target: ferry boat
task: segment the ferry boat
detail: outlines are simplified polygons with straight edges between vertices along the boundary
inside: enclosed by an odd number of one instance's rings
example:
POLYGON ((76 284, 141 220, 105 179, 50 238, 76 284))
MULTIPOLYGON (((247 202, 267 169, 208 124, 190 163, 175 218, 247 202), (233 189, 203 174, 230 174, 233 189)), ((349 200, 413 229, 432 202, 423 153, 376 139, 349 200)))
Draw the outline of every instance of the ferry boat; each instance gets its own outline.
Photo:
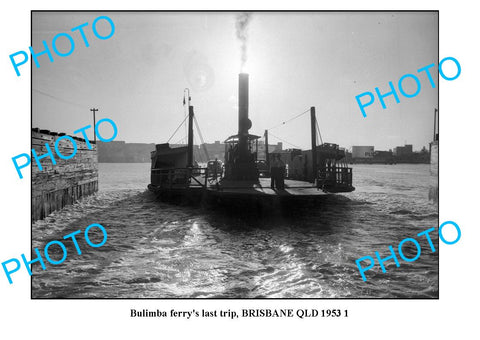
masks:
POLYGON ((277 153, 268 151, 268 131, 265 130, 266 156, 264 160, 258 159, 258 141, 260 137, 249 133, 252 123, 248 116, 249 75, 242 72, 239 76, 239 92, 238 133, 225 139, 225 158, 222 165, 214 163, 219 161, 210 161, 208 167, 200 167, 194 162, 193 151, 193 130, 194 108, 189 105, 188 124, 188 145, 183 147, 173 148, 167 143, 156 145, 156 149, 151 152, 151 181, 148 188, 163 199, 186 201, 193 203, 208 201, 216 203, 226 203, 232 205, 255 202, 255 204, 280 201, 284 203, 316 199, 329 194, 350 192, 356 189, 352 186, 352 168, 348 167, 345 158, 345 152, 335 144, 328 143, 316 144, 316 126, 315 107, 310 107, 312 149, 308 150, 293 149, 277 153), (285 173, 284 187, 280 189, 271 187, 270 166, 273 154, 280 158, 289 172, 285 173))

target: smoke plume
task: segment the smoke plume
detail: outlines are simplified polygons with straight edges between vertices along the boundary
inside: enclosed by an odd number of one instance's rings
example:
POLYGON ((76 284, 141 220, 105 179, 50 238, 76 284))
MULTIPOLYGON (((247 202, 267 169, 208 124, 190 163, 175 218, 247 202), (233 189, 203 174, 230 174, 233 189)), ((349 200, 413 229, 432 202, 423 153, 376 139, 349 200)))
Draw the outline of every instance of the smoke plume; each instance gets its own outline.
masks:
POLYGON ((242 13, 237 15, 236 20, 236 34, 237 38, 240 42, 241 46, 241 68, 243 69, 247 60, 247 31, 248 25, 251 19, 251 13, 242 13))

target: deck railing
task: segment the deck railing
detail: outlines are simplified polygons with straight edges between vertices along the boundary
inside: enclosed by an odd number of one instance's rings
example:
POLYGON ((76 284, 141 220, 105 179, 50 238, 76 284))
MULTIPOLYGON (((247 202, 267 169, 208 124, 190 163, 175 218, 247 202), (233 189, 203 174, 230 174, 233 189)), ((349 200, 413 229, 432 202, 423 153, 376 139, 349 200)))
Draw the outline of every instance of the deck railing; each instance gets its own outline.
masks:
POLYGON ((208 168, 162 168, 160 169, 151 169, 151 184, 163 189, 175 189, 198 188, 202 188, 206 189, 208 185, 217 184, 222 175, 215 172, 211 172, 208 168))
POLYGON ((320 188, 335 186, 352 186, 352 168, 341 166, 343 167, 329 167, 318 170, 317 185, 320 188))

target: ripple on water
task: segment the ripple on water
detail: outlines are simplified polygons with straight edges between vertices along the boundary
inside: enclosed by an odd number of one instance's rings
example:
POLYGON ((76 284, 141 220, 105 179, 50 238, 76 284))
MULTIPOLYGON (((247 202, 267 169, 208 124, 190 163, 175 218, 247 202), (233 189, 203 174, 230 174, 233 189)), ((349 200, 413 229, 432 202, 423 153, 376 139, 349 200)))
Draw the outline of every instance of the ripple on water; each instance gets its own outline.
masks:
MULTIPOLYGON (((49 266, 45 272, 34 266, 31 295, 35 298, 73 298, 77 297, 120 298, 210 298, 214 297, 235 298, 275 297, 288 298, 317 297, 321 298, 350 297, 395 297, 438 298, 438 254, 424 254, 415 262, 397 268, 394 263, 387 263, 387 274, 376 267, 367 272, 368 282, 363 282, 354 261, 376 251, 387 254, 389 245, 396 245, 404 238, 436 225, 438 217, 438 207, 428 201, 428 167, 416 166, 405 167, 391 166, 354 166, 356 192, 346 195, 333 195, 327 198, 321 206, 285 216, 281 214, 255 218, 232 216, 226 213, 171 205, 159 202, 145 189, 148 176, 148 165, 112 165, 100 164, 100 192, 34 223, 32 245, 41 249, 49 240, 62 239, 66 234, 94 223, 101 223, 108 230, 108 241, 103 247, 93 249, 81 242, 82 255, 76 254, 75 247, 66 243, 69 257, 62 265, 49 266)), ((438 246, 438 237, 432 240, 438 246)))

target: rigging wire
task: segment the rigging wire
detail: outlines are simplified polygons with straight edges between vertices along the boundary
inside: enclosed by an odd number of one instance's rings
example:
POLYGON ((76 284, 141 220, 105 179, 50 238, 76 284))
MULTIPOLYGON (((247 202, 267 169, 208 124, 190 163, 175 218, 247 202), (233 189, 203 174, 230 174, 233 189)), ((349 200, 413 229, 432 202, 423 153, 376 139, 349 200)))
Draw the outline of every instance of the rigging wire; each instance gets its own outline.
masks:
POLYGON ((183 124, 188 117, 187 115, 182 121, 180 124, 168 140, 167 143, 171 142, 170 141, 174 136, 183 124))
POLYGON ((311 109, 307 109, 307 110, 299 114, 298 114, 291 118, 283 122, 268 129, 266 130, 271 130, 283 125, 284 125, 289 122, 300 117, 306 113, 311 111, 309 110, 311 109))
POLYGON ((316 122, 317 132, 321 142, 322 145, 323 143, 323 142, 321 134, 319 127, 318 120, 316 120, 316 122))
MULTIPOLYGON (((197 159, 201 161, 201 158, 197 149, 193 147, 192 154, 193 152, 193 161, 194 163, 198 160, 197 159)), ((196 137, 194 135, 193 137, 193 146, 197 145, 196 141, 196 137)))
POLYGON ((85 109, 86 107, 85 105, 81 105, 55 96, 39 90, 34 88, 32 88, 32 91, 34 91, 47 97, 54 99, 58 101, 72 105, 80 108, 85 109))
MULTIPOLYGON (((197 163, 204 163, 202 154, 200 150, 200 147, 196 147, 198 148, 193 148, 194 158, 194 160, 198 160, 197 163)), ((198 145, 196 136, 194 134, 193 141, 193 146, 198 145)), ((206 162, 209 160, 207 159, 205 162, 206 162)))
POLYGON ((298 149, 302 149, 302 148, 287 141, 279 137, 274 135, 271 133, 269 133, 269 137, 270 135, 274 137, 274 138, 278 138, 277 139, 282 141, 298 149))
POLYGON ((194 122, 201 141, 203 150, 205 154, 207 161, 210 159, 203 137, 203 136, 200 129, 198 122, 195 115, 194 116, 194 122))
POLYGON ((182 137, 181 139, 174 143, 174 145, 178 145, 187 144, 185 143, 186 139, 186 136, 182 137))

